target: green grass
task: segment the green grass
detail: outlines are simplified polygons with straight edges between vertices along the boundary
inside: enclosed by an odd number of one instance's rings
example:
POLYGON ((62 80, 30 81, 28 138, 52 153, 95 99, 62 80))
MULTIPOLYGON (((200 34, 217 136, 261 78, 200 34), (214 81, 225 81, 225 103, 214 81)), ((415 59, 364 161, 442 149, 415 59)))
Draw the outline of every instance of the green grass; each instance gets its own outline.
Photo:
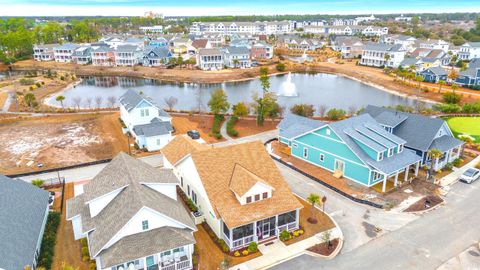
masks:
POLYGON ((461 134, 467 134, 475 138, 475 143, 480 143, 480 117, 454 117, 446 119, 446 120, 450 128, 456 137, 461 134))

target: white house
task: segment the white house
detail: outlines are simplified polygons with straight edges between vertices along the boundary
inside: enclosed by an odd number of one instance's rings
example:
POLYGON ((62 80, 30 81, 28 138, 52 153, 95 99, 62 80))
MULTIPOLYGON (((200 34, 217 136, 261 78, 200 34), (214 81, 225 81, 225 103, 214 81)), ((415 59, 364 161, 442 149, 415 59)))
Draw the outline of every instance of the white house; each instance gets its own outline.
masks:
POLYGON ((232 250, 240 249, 252 242, 262 243, 273 239, 277 239, 282 231, 292 231, 299 228, 299 212, 303 206, 293 194, 263 145, 260 141, 231 145, 223 147, 212 147, 198 143, 187 136, 178 136, 162 149, 165 168, 173 168, 174 173, 180 179, 180 187, 199 209, 200 213, 197 222, 205 221, 212 229, 219 238, 223 239, 232 250))
POLYGON ((47 44, 43 45, 41 44, 37 44, 33 46, 33 52, 34 52, 33 56, 35 61, 53 61, 54 59, 54 48, 60 46, 57 44, 47 44))
POLYGON ((171 270, 181 270, 192 269, 192 254, 195 241, 193 234, 196 229, 192 217, 177 198, 176 189, 178 185, 178 181, 171 170, 154 168, 143 162, 124 153, 120 153, 96 176, 89 182, 72 198, 67 200, 66 219, 72 222, 74 236, 76 240, 87 237, 90 258, 96 261, 97 270, 148 269, 171 270))
POLYGON ((143 50, 141 47, 134 45, 118 45, 114 53, 115 55, 115 64, 118 66, 134 66, 139 64, 142 63, 143 54, 143 50))
POLYGON ((247 47, 235 47, 231 46, 224 49, 224 62, 227 67, 232 68, 251 68, 250 51, 247 47))
POLYGON ((196 62, 200 69, 205 70, 219 70, 223 69, 224 63, 224 55, 221 49, 219 48, 208 48, 210 49, 204 48, 206 49, 199 49, 199 52, 196 57, 197 57, 197 61, 196 62))
POLYGON ((395 35, 387 35, 382 37, 381 42, 389 44, 399 44, 403 46, 408 52, 412 52, 415 48, 415 43, 417 39, 415 37, 397 34, 393 34, 395 35))
POLYGON ((54 48, 54 58, 56 62, 72 62, 72 56, 77 48, 80 46, 76 46, 78 45, 67 43, 69 44, 65 44, 55 47, 54 48))
POLYGON ((440 49, 444 51, 444 52, 448 52, 450 44, 446 41, 442 40, 430 39, 426 39, 428 40, 419 40, 418 42, 418 46, 419 48, 430 49, 440 49))
POLYGON ((172 136, 173 128, 171 123, 172 117, 157 105, 149 98, 140 94, 133 90, 129 90, 119 98, 120 108, 120 116, 127 129, 134 138, 139 148, 144 148, 150 151, 157 151, 163 147, 172 140, 172 136))
POLYGON ((395 68, 399 66, 405 58, 405 49, 399 44, 392 45, 388 44, 380 43, 367 43, 363 51, 361 59, 359 64, 367 66, 380 67, 390 67, 395 68))
POLYGON ((470 42, 463 44, 460 48, 460 49, 458 53, 458 58, 462 60, 471 60, 475 58, 480 58, 480 42, 470 42))

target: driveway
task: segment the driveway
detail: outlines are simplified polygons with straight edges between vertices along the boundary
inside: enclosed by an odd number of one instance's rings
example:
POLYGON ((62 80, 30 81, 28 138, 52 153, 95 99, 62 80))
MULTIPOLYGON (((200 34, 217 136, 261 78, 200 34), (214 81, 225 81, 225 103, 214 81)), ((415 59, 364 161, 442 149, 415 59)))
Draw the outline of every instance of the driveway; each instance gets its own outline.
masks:
MULTIPOLYGON (((480 222, 478 199, 480 195, 480 181, 470 185, 456 183, 446 197, 447 204, 400 228, 359 246, 358 245, 365 237, 354 237, 354 244, 349 240, 355 230, 349 225, 354 224, 358 227, 359 215, 360 210, 353 207, 349 204, 331 205, 335 202, 342 203, 333 199, 327 207, 329 211, 341 208, 348 216, 336 218, 345 234, 347 247, 335 260, 328 261, 305 255, 296 258, 276 266, 270 269, 385 269, 436 269, 451 258, 457 256, 476 242, 480 240, 480 231, 477 226, 480 222), (358 248, 352 249, 356 244, 358 248)), ((384 217, 389 218, 387 212, 384 217)))

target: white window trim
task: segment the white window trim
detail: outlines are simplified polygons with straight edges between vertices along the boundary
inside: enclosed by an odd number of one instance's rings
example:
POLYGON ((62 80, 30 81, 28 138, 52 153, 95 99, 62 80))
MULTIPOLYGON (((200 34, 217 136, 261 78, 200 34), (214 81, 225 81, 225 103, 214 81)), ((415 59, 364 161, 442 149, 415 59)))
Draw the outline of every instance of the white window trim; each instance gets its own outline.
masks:
POLYGON ((403 152, 404 148, 404 145, 402 144, 400 144, 398 148, 398 153, 399 153, 403 152))
POLYGON ((378 155, 378 161, 382 161, 384 157, 384 156, 383 152, 379 152, 378 155))
POLYGON ((389 148, 388 151, 388 157, 391 157, 394 153, 394 148, 389 148))
POLYGON ((294 143, 292 143, 292 147, 294 148, 298 148, 298 144, 294 143))

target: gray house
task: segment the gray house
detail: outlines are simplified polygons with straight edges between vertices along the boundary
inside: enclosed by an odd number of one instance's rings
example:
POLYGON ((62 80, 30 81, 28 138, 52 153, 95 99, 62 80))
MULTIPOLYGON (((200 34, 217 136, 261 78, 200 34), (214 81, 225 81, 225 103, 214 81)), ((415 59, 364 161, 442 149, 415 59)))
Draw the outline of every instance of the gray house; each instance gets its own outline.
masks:
POLYGON ((146 66, 159 66, 168 64, 169 60, 171 59, 173 55, 172 54, 167 46, 157 47, 149 46, 144 50, 143 65, 146 66))
POLYGON ((365 113, 370 114, 384 129, 406 141, 405 148, 413 150, 422 158, 421 165, 433 165, 434 171, 439 170, 447 164, 452 162, 460 156, 464 142, 453 137, 453 134, 445 121, 438 118, 433 118, 421 115, 396 111, 385 108, 370 105, 365 108, 365 113), (442 152, 442 156, 432 161, 428 154, 430 149, 437 149, 442 152))
POLYGON ((448 76, 448 72, 443 68, 438 66, 439 67, 434 67, 428 68, 420 72, 418 72, 418 75, 422 76, 425 82, 437 83, 438 82, 442 80, 443 81, 447 81, 448 76))
POLYGON ((27 265, 31 266, 34 270, 36 266, 49 209, 49 193, 29 183, 19 180, 13 180, 0 174, 0 269, 11 270, 21 270, 27 265))

